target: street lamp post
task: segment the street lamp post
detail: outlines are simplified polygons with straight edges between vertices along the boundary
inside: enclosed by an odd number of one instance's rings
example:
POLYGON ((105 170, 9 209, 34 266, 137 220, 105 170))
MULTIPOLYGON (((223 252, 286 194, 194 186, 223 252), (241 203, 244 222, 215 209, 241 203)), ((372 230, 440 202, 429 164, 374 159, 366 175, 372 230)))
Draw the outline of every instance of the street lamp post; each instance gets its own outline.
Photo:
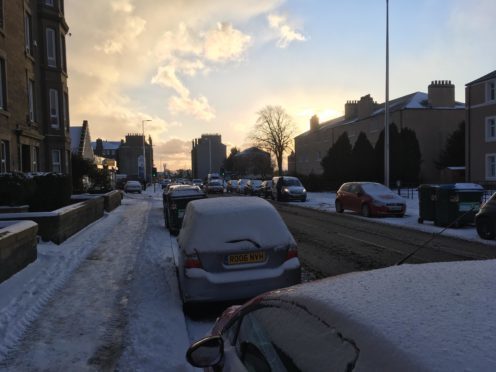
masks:
POLYGON ((145 185, 145 189, 146 187, 146 161, 145 142, 145 138, 144 123, 152 121, 151 119, 146 119, 142 120, 142 127, 143 145, 143 174, 145 185))
POLYGON ((389 167, 390 163, 389 158, 389 13, 388 0, 386 0, 386 75, 385 98, 385 110, 384 115, 385 119, 384 138, 384 183, 386 187, 389 187, 389 167))

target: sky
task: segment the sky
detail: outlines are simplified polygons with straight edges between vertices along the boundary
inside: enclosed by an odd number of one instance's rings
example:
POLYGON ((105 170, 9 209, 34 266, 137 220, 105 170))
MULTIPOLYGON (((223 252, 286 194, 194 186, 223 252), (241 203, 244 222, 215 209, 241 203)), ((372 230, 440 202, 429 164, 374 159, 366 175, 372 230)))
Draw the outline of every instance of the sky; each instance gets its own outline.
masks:
MULTIPOLYGON (((296 125, 295 136, 308 130, 310 117, 317 113, 321 122, 342 115, 347 100, 357 100, 368 93, 378 102, 384 102, 385 90, 386 1, 382 0, 103 0, 65 0, 65 14, 70 30, 67 45, 71 126, 79 126, 88 119, 92 140, 120 141, 129 133, 142 133, 153 138, 154 162, 158 169, 191 169, 191 142, 203 134, 219 133, 228 151, 234 146, 242 150, 251 146, 249 138, 260 110, 267 105, 280 105, 290 114, 296 125)), ((495 0, 389 0, 390 99, 419 91, 425 92, 432 80, 451 80, 454 85, 457 101, 465 102, 464 85, 496 69, 494 19, 496 4, 495 0)))

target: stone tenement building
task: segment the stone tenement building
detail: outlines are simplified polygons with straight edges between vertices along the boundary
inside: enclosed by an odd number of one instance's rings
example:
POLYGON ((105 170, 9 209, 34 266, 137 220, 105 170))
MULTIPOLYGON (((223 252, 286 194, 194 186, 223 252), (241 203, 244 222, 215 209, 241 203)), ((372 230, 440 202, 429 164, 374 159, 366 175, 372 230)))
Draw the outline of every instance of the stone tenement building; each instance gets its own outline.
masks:
POLYGON ((0 172, 17 171, 48 171, 70 173, 71 148, 70 144, 66 56, 65 39, 68 29, 64 16, 64 0, 0 0, 0 172))
MULTIPOLYGON (((438 159, 440 151, 445 145, 447 137, 458 128, 459 124, 465 120, 465 104, 455 101, 455 86, 449 81, 433 81, 428 87, 428 93, 416 92, 390 101, 389 109, 390 113, 389 117, 390 123, 395 123, 399 131, 404 128, 409 128, 415 131, 419 143, 422 159, 420 174, 421 182, 432 183, 441 182, 441 172, 436 167, 434 161, 438 159)), ((374 147, 384 126, 384 103, 377 104, 370 95, 365 95, 358 101, 348 101, 345 105, 345 115, 320 124, 315 116, 310 122, 310 130, 295 137, 295 153, 291 157, 290 162, 296 174, 307 175, 311 173, 322 174, 321 160, 343 132, 347 132, 350 142, 354 144, 360 132, 364 132, 374 147)))
POLYGON ((496 70, 471 82, 466 85, 466 167, 467 165, 466 178, 467 181, 485 184, 496 184, 496 70))
POLYGON ((193 177, 202 179, 206 178, 209 173, 219 173, 223 163, 226 158, 226 145, 222 144, 220 134, 203 134, 201 137, 192 141, 192 145, 191 156, 193 177))

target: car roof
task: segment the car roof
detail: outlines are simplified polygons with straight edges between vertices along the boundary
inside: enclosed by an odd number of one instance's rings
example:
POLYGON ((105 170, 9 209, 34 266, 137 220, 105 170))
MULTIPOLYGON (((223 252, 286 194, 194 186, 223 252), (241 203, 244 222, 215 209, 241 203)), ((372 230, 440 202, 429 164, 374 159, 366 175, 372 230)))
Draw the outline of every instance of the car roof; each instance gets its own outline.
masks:
POLYGON ((262 303, 275 301, 303 306, 348 339, 352 339, 360 351, 359 364, 365 370, 457 370, 496 370, 496 359, 494 353, 496 342, 496 302, 494 292, 496 285, 496 260, 488 260, 396 266, 372 271, 347 274, 272 292, 262 296, 262 303))
POLYGON ((187 206, 178 240, 180 246, 184 248, 187 253, 193 253, 195 249, 201 249, 209 252, 222 250, 233 241, 252 241, 263 247, 273 247, 277 249, 285 249, 289 246, 295 246, 296 242, 276 209, 267 201, 257 197, 229 197, 227 198, 210 198, 191 201, 187 206))

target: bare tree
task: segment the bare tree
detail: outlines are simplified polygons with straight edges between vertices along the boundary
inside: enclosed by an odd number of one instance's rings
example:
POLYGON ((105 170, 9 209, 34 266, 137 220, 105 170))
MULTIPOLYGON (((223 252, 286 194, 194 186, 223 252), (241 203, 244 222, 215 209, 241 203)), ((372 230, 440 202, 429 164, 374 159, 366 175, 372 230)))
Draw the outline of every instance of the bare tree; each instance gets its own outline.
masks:
POLYGON ((263 149, 273 154, 276 159, 279 175, 282 175, 282 165, 284 153, 290 151, 292 147, 293 138, 296 128, 294 121, 281 106, 275 106, 267 105, 257 113, 258 117, 253 131, 250 135, 250 140, 254 142, 255 146, 263 149))

